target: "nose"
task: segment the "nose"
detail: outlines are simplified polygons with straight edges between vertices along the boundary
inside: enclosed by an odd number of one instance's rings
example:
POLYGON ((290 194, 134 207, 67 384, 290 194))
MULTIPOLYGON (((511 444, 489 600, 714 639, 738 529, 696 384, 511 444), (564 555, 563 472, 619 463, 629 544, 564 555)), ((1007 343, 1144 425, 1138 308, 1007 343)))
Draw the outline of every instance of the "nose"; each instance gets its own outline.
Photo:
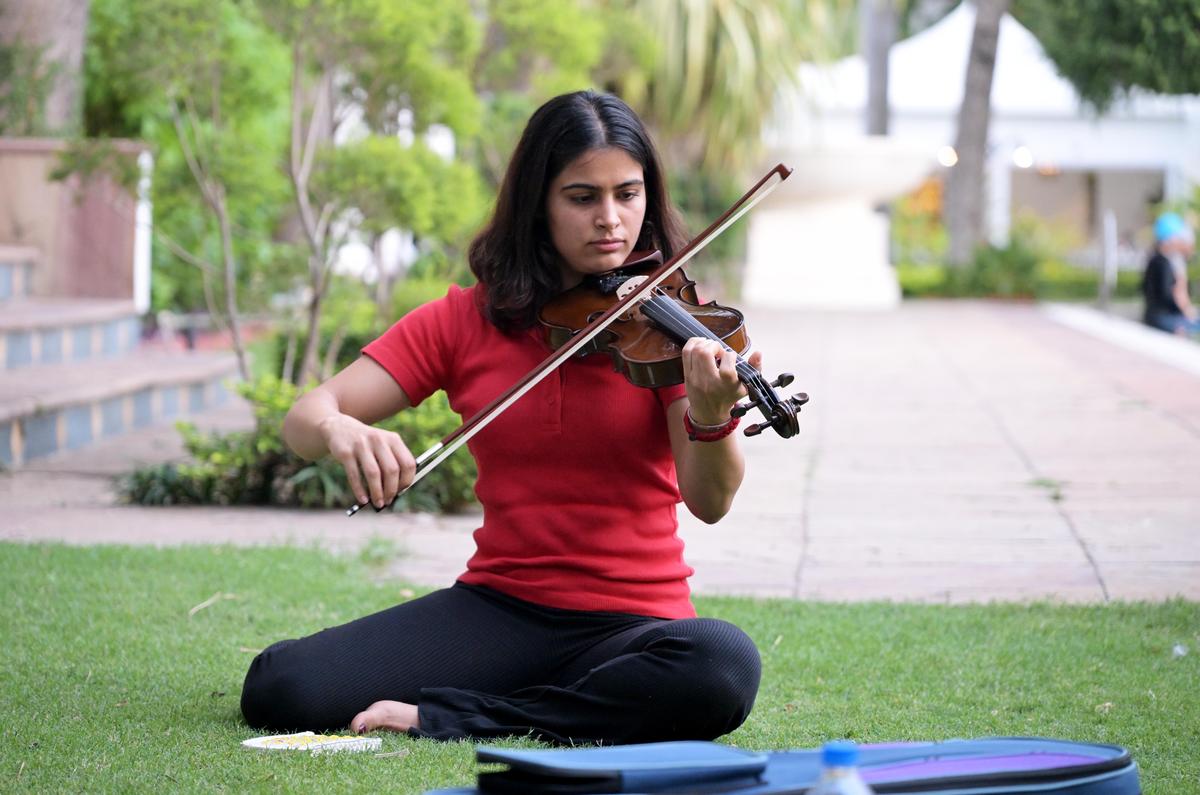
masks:
POLYGON ((607 198, 598 203, 595 224, 598 229, 610 232, 616 229, 620 224, 620 219, 617 210, 617 204, 615 200, 611 198, 607 198))

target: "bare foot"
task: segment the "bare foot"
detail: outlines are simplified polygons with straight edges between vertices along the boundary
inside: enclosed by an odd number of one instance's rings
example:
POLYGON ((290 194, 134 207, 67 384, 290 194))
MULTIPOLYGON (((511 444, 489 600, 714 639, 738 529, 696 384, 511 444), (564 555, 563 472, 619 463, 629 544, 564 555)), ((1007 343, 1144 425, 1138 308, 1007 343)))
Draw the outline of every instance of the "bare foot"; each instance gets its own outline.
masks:
POLYGON ((376 701, 366 710, 356 715, 350 723, 351 730, 361 734, 379 729, 402 732, 419 727, 418 709, 416 705, 395 701, 376 701))

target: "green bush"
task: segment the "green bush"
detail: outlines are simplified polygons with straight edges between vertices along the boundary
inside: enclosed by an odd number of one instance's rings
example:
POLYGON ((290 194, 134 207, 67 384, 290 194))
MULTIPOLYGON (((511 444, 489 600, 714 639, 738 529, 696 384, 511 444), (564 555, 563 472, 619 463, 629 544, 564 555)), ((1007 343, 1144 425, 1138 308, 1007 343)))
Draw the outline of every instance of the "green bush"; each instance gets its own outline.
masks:
POLYGON ((907 297, 983 297, 1030 298, 1036 296, 1038 259, 1033 251, 1017 239, 1002 248, 990 246, 979 247, 970 265, 964 268, 950 268, 943 265, 904 263, 897 266, 897 275, 903 295, 907 297))
POLYGON ((940 180, 932 179, 927 181, 915 191, 898 199, 891 205, 890 224, 891 249, 897 261, 923 266, 938 263, 944 260, 948 247, 948 236, 941 218, 942 194, 942 184, 940 180))
POLYGON ((1035 280, 1036 284, 1035 290, 1037 297, 1046 300, 1090 300, 1098 297, 1100 286, 1100 274, 1097 270, 1075 267, 1058 260, 1048 260, 1038 264, 1035 280))
MULTIPOLYGON (((904 297, 996 297, 1002 293, 981 291, 985 280, 969 272, 959 275, 945 265, 932 265, 901 263, 896 266, 896 273, 904 297)), ((1098 299, 1100 274, 1095 270, 1076 266, 1057 260, 1037 262, 1033 280, 1032 296, 1039 300, 1058 301, 1089 301, 1098 299)), ((1142 271, 1120 271, 1111 297, 1116 300, 1140 300, 1142 271)), ((1191 277, 1194 283, 1200 276, 1200 267, 1191 277)))
POLYGON ((896 264, 895 271, 903 297, 944 297, 949 295, 947 284, 947 275, 948 269, 943 265, 903 262, 896 264))
MULTIPOLYGON (((308 463, 288 450, 281 437, 283 417, 299 395, 297 387, 271 376, 237 386, 239 393, 253 405, 256 420, 254 430, 226 433, 203 433, 187 422, 177 423, 192 461, 141 468, 120 479, 118 489, 122 501, 147 505, 196 504, 238 505, 261 504, 325 508, 345 506, 354 502, 342 465, 328 457, 308 463)), ((472 505, 476 471, 473 459, 463 451, 448 458, 395 504, 396 509, 455 512, 472 505)), ((437 394, 420 405, 378 424, 381 428, 398 432, 415 455, 424 451, 460 425, 460 419, 450 408, 443 392, 437 394)))
POLYGON ((983 246, 977 249, 969 268, 952 270, 949 274, 953 289, 961 295, 1009 298, 1032 298, 1035 294, 1035 279, 1038 263, 1038 257, 1035 251, 1015 236, 1005 247, 983 246))
MULTIPOLYGON (((321 323, 321 344, 319 350, 323 356, 337 331, 341 331, 342 337, 333 372, 340 371, 359 357, 363 347, 378 337, 394 321, 415 308, 445 295, 450 282, 443 278, 430 276, 404 279, 397 284, 392 293, 389 318, 380 320, 375 304, 357 284, 349 286, 339 282, 337 291, 331 291, 321 323)), ((287 347, 287 332, 276 333, 274 344, 263 346, 270 358, 264 366, 269 373, 281 374, 287 347)), ((295 357, 301 356, 307 341, 307 333, 297 334, 295 357)))

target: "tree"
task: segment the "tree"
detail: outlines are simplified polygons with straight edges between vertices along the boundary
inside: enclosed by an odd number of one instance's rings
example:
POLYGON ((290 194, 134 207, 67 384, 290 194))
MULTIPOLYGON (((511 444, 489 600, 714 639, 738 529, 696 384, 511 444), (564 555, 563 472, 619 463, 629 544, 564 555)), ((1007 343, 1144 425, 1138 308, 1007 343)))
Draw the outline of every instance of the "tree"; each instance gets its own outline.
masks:
POLYGON ((795 85, 800 62, 842 55, 853 50, 854 3, 849 0, 767 2, 763 0, 714 0, 705 3, 688 0, 632 0, 632 8, 642 30, 651 32, 652 57, 650 69, 614 76, 614 86, 671 145, 665 147, 675 166, 725 171, 754 161, 763 129, 782 89, 795 85))
MULTIPOLYGON (((361 236, 373 253, 376 327, 381 328, 391 321, 391 293, 401 274, 386 271, 378 250, 382 235, 392 229, 402 229, 411 234, 416 245, 427 250, 447 247, 461 241, 483 221, 485 191, 477 171, 465 163, 446 160, 418 140, 407 146, 395 136, 371 135, 359 141, 325 151, 311 188, 314 196, 336 216, 345 235, 354 232, 361 236)), ((328 363, 336 362, 345 328, 335 327, 323 360, 328 363)), ((324 375, 331 369, 331 363, 321 369, 324 375)))
POLYGON ((889 118, 888 94, 889 76, 889 59, 890 49, 896 37, 898 21, 896 0, 863 0, 860 4, 860 47, 867 65, 868 85, 865 127, 868 135, 884 135, 888 134, 889 118))
POLYGON ((1200 94, 1200 0, 1141 0, 1137 2, 1119 2, 1115 0, 1014 0, 1014 14, 1037 38, 1062 75, 1072 83, 1083 99, 1102 111, 1121 94, 1137 88, 1164 94, 1200 94))
POLYGON ((1007 9, 1008 0, 976 0, 976 21, 968 58, 963 99, 959 114, 955 147, 959 159, 947 178, 945 212, 949 241, 948 260, 951 265, 962 266, 969 262, 977 245, 982 241, 983 218, 984 176, 990 115, 990 96, 1001 21, 1007 9))
POLYGON ((393 135, 398 131, 402 112, 417 133, 433 123, 444 123, 462 134, 472 132, 477 118, 476 100, 465 70, 476 48, 475 22, 466 0, 430 4, 417 0, 259 0, 267 20, 291 46, 291 130, 287 171, 308 250, 307 317, 305 321, 305 348, 295 378, 299 384, 318 373, 321 313, 342 236, 332 228, 340 204, 315 192, 314 171, 325 161, 319 156, 332 145, 336 128, 350 119, 354 110, 362 110, 362 123, 370 130, 393 135))
POLYGON ((554 95, 596 86, 594 75, 606 52, 617 46, 621 37, 637 39, 641 33, 618 3, 599 3, 594 0, 488 0, 484 4, 482 46, 471 70, 472 84, 482 103, 482 134, 471 139, 468 145, 484 177, 494 186, 500 183, 509 158, 529 117, 538 106, 554 95))
POLYGON ((280 207, 279 176, 274 171, 281 140, 280 100, 285 94, 283 47, 260 23, 254 8, 236 0, 94 0, 92 28, 87 55, 88 73, 87 133, 134 135, 158 144, 154 194, 159 220, 155 242, 200 271, 205 298, 213 317, 229 328, 243 378, 248 375, 239 304, 239 288, 247 282, 245 259, 271 260, 266 231, 275 225, 280 207), (213 281, 220 284, 220 295, 213 292, 213 281))

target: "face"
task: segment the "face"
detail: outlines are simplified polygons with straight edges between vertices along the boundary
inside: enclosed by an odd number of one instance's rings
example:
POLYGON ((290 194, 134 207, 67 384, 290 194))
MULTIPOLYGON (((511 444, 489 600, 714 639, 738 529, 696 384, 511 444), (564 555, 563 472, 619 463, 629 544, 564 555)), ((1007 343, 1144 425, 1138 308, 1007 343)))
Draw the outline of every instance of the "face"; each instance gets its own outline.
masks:
POLYGON ((1168 255, 1176 253, 1181 254, 1185 259, 1190 258, 1194 251, 1194 238, 1186 235, 1181 235, 1169 239, 1160 244, 1159 248, 1163 253, 1168 255))
POLYGON ((552 243, 559 254, 565 289, 577 285, 584 275, 602 273, 618 267, 628 258, 640 234, 646 207, 645 187, 642 167, 624 150, 613 148, 588 150, 567 165, 551 183, 546 200, 546 211, 552 243))

